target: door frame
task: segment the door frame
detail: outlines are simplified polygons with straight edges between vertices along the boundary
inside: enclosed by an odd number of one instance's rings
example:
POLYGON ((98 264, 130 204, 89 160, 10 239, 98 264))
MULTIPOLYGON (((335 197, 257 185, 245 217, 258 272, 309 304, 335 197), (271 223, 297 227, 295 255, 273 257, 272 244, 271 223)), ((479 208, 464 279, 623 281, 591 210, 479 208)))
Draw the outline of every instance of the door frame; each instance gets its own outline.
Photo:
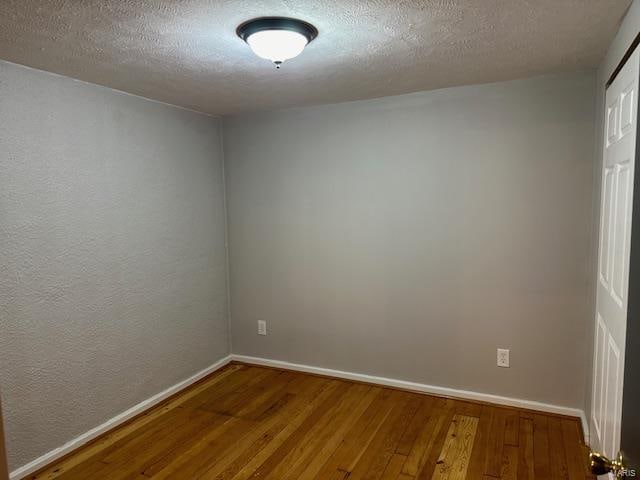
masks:
MULTIPOLYGON (((626 353, 623 373, 623 393, 621 413, 621 422, 620 443, 625 462, 629 468, 636 469, 640 468, 640 432, 637 427, 640 426, 640 413, 637 408, 628 408, 634 405, 640 404, 640 388, 636 387, 637 375, 640 371, 640 354, 633 352, 640 352, 640 175, 635 175, 633 180, 634 188, 632 207, 628 292, 627 321, 625 345, 626 353), (629 456, 629 446, 634 446, 629 456), (636 378, 632 377, 632 371, 636 373, 636 378)), ((635 38, 606 84, 606 89, 612 83, 640 43, 640 32, 635 38)), ((636 165, 640 165, 640 122, 636 124, 636 146, 635 159, 636 165)))
POLYGON ((0 480, 8 480, 9 476, 7 458, 7 453, 5 443, 5 438, 4 434, 3 421, 1 401, 0 402, 0 480))
MULTIPOLYGON (((634 386, 640 367, 640 355, 628 355, 632 351, 640 352, 640 172, 634 169, 633 190, 629 246, 626 330, 624 344, 625 356, 623 360, 622 398, 620 412, 620 449, 624 451, 625 445, 640 445, 640 429, 624 428, 625 423, 640 425, 640 412, 627 408, 625 413, 625 406, 640 404, 640 388, 634 386), (631 378, 633 369, 636 373, 636 378, 631 378)), ((601 116, 606 117, 607 106, 606 95, 608 90, 625 66, 640 44, 640 31, 629 46, 604 85, 602 104, 604 106, 601 116)), ((634 159, 636 168, 640 167, 640 103, 635 99, 638 110, 635 133, 636 145, 634 159)), ((640 447, 630 456, 624 455, 627 467, 637 469, 640 465, 640 447)), ((601 224, 598 228, 598 247, 596 251, 596 263, 595 276, 597 289, 600 266, 600 234, 601 224)), ((593 326, 594 342, 597 328, 597 290, 594 290, 594 299, 595 321, 593 326)), ((598 166, 601 171, 604 160, 604 144, 599 153, 598 166)), ((597 368, 594 362, 590 381, 593 388, 597 368)), ((603 145, 606 141, 607 118, 603 123, 603 145)), ((590 405, 589 422, 590 427, 594 404, 590 405)), ((598 203, 601 209, 603 192, 601 189, 598 203)), ((598 216, 598 221, 602 221, 602 211, 598 216)), ((640 77, 637 84, 640 87, 640 77)))
POLYGON ((627 62, 637 47, 640 43, 640 32, 639 32, 629 46, 625 52, 625 53, 605 84, 605 93, 627 62))

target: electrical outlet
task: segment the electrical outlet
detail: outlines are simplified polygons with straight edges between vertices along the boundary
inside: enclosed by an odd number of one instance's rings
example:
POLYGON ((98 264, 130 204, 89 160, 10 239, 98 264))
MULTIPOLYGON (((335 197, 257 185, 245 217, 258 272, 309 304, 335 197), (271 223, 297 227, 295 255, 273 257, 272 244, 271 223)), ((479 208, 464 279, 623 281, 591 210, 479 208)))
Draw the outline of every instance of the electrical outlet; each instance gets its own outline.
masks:
POLYGON ((510 365, 510 351, 507 349, 497 349, 497 366, 500 367, 504 367, 508 368, 510 365))
POLYGON ((266 321, 262 320, 258 320, 258 334, 261 335, 267 335, 267 332, 266 321))

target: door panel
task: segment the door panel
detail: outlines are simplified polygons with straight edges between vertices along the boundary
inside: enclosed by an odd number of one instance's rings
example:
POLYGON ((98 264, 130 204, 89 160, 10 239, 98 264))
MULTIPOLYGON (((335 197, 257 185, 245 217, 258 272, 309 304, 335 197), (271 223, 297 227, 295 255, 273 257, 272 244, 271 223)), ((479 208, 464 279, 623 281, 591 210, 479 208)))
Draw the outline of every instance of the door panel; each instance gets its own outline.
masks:
POLYGON ((611 236, 611 231, 612 199, 614 176, 614 168, 605 168, 603 172, 603 198, 601 226, 600 255, 600 282, 605 289, 609 289, 610 275, 610 247, 609 240, 611 236))
POLYGON ((628 281, 628 253, 629 237, 628 232, 630 225, 630 193, 632 189, 631 180, 631 163, 629 158, 615 165, 615 216, 613 226, 614 231, 611 257, 612 269, 612 278, 611 293, 612 297, 622 309, 626 296, 625 292, 628 281))
POLYGON ((596 328, 594 342, 594 377, 591 419, 592 428, 591 445, 611 458, 615 457, 620 447, 623 385, 626 342, 632 210, 635 162, 639 57, 637 51, 628 61, 606 92, 606 111, 605 142, 603 154, 600 235, 596 315, 596 328))
POLYGON ((618 125, 618 97, 615 97, 612 102, 608 104, 607 127, 607 136, 608 144, 614 143, 616 139, 618 132, 617 123, 618 125))
POLYGON ((620 119, 621 124, 620 129, 621 135, 624 136, 631 133, 635 134, 635 130, 633 128, 633 111, 634 101, 637 102, 635 98, 634 84, 632 82, 621 95, 620 108, 621 108, 620 119))
POLYGON ((612 336, 608 335, 606 363, 607 366, 605 376, 606 381, 605 400, 606 410, 604 413, 604 422, 605 420, 603 443, 605 451, 613 451, 617 452, 619 448, 619 435, 620 421, 619 398, 621 394, 621 383, 620 379, 621 369, 621 365, 620 352, 612 336))
POLYGON ((592 404, 592 428, 600 439, 602 438, 604 411, 603 413, 604 395, 604 383, 602 380, 605 376, 605 349, 607 337, 607 331, 602 319, 598 314, 597 319, 597 326, 595 336, 594 365, 594 384, 592 404))

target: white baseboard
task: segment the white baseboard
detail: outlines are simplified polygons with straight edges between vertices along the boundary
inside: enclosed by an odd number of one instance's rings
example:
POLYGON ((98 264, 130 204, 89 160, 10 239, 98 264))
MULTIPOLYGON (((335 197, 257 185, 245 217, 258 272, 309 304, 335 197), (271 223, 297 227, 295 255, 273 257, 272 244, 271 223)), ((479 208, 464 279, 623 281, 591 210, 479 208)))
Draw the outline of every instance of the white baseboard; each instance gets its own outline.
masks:
POLYGON ((584 411, 574 408, 532 401, 477 392, 430 385, 407 381, 343 371, 256 357, 232 354, 230 358, 234 361, 257 365, 267 366, 329 376, 333 377, 376 384, 430 394, 491 403, 499 405, 521 408, 575 417, 580 419, 586 443, 588 444, 588 425, 584 411))
POLYGON ((590 434, 589 423, 587 419, 586 415, 584 411, 581 411, 580 417, 584 438, 584 442, 586 445, 590 445, 590 434))
POLYGON ((210 374, 228 364, 232 359, 231 354, 194 375, 143 401, 94 428, 59 447, 39 457, 25 465, 15 470, 10 473, 10 480, 18 480, 42 468, 72 451, 80 447, 106 432, 120 425, 135 416, 151 408, 169 397, 191 385, 210 374))

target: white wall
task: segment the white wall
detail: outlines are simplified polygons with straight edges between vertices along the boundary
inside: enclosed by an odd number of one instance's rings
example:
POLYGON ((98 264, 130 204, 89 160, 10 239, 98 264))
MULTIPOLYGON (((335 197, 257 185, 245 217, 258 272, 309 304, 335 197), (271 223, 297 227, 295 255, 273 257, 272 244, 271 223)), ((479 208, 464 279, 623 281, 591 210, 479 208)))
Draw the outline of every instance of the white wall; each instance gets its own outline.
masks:
POLYGON ((228 332, 222 160, 219 120, 70 79, 0 62, 0 375, 9 451, 10 469, 14 469, 98 425, 135 404, 200 371, 228 353, 228 332))
POLYGON ((233 350, 238 353, 495 394, 583 409, 591 317, 589 288, 595 77, 588 73, 546 77, 420 93, 377 100, 231 117, 223 121, 230 249, 233 350), (512 368, 502 369, 496 367, 496 347, 511 348, 512 368), (257 319, 268 321, 269 336, 257 336, 257 319))
MULTIPOLYGON (((581 408, 585 405, 591 325, 589 274, 592 190, 595 79, 593 74, 573 74, 435 91, 368 101, 225 118, 224 131, 228 197, 234 352, 581 408), (495 348, 512 348, 512 368, 499 370, 495 365, 495 348), (269 336, 256 336, 256 319, 268 320, 269 336)), ((229 352, 221 130, 220 120, 0 61, 0 373, 12 470, 218 360, 229 352)))

